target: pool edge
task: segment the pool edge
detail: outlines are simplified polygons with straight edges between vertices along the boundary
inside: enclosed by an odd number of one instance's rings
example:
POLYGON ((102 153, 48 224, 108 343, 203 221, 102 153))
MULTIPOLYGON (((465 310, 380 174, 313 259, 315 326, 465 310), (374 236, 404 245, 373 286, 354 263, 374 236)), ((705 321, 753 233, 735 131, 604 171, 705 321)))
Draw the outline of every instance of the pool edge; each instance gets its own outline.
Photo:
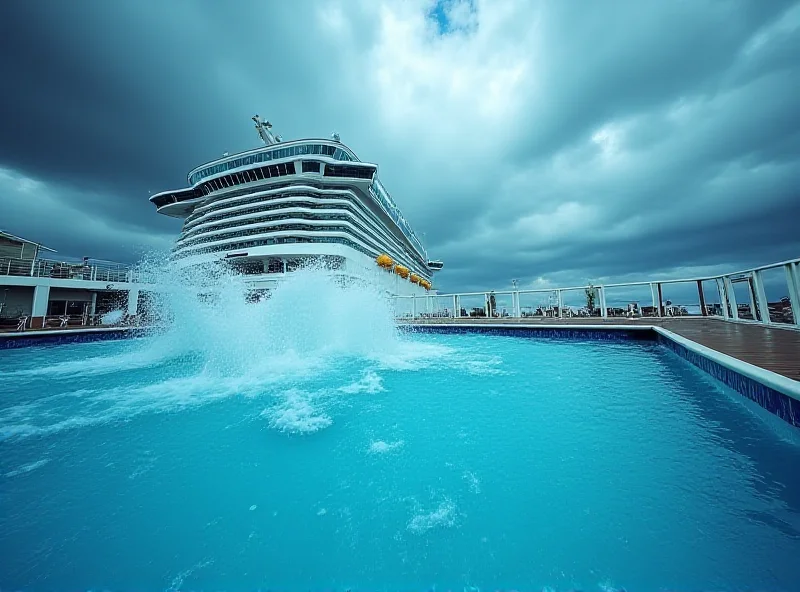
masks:
POLYGON ((800 383, 789 378, 741 360, 698 343, 661 327, 653 326, 652 330, 657 334, 702 357, 710 360, 732 371, 784 394, 800 402, 800 383))
POLYGON ((90 342, 106 340, 121 339, 137 335, 141 332, 141 329, 130 327, 97 327, 95 328, 67 329, 41 330, 18 332, 10 332, 0 333, 0 350, 22 348, 40 345, 53 345, 90 342))

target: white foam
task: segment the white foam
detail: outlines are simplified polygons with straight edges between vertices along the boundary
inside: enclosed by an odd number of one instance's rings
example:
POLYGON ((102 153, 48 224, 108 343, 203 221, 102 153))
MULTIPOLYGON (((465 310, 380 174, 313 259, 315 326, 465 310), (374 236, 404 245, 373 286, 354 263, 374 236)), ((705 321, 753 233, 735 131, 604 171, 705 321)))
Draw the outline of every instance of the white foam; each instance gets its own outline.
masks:
POLYGON ((346 386, 339 388, 339 391, 348 394, 357 394, 361 393, 374 394, 385 390, 382 384, 382 378, 372 370, 366 370, 362 376, 361 379, 346 386))
POLYGON ((213 560, 206 559, 198 562, 186 570, 179 572, 171 581, 169 586, 166 590, 169 592, 176 592, 181 589, 185 579, 198 570, 213 564, 213 560))
POLYGON ((481 491, 480 485, 480 481, 476 475, 470 471, 465 471, 463 475, 462 474, 462 479, 467 482, 469 488, 472 493, 479 494, 481 491))
POLYGON ((380 440, 376 441, 372 441, 369 447, 369 453, 374 454, 383 454, 398 450, 404 446, 404 441, 400 440, 392 442, 387 442, 380 440))
POLYGON ((44 458, 37 461, 23 465, 5 474, 5 477, 13 477, 25 474, 35 470, 49 463, 51 459, 47 458, 44 458))
POLYGON ((446 363, 449 358, 456 357, 458 352, 454 349, 440 344, 420 342, 409 337, 405 337, 397 342, 396 346, 390 350, 381 352, 380 355, 374 354, 370 358, 377 364, 379 369, 401 371, 410 371, 421 370, 446 363))
POLYGON ((445 498, 436 509, 428 512, 420 512, 413 516, 406 529, 416 534, 422 534, 434 528, 445 528, 455 526, 457 515, 455 504, 449 498, 445 498))
POLYGON ((70 378, 76 376, 84 376, 114 373, 124 370, 130 370, 149 367, 165 361, 171 357, 169 351, 164 351, 157 342, 148 342, 147 345, 136 342, 127 344, 136 348, 117 354, 91 357, 52 363, 10 372, 0 372, 0 380, 5 380, 13 378, 70 378))
POLYGON ((332 422, 331 418, 313 405, 313 396, 309 393, 296 389, 292 389, 282 394, 278 403, 271 408, 265 409, 261 414, 269 419, 269 426, 283 432, 301 434, 308 434, 316 432, 330 426, 332 422))
POLYGON ((101 317, 102 323, 105 325, 115 325, 120 322, 125 312, 119 309, 110 311, 101 317))

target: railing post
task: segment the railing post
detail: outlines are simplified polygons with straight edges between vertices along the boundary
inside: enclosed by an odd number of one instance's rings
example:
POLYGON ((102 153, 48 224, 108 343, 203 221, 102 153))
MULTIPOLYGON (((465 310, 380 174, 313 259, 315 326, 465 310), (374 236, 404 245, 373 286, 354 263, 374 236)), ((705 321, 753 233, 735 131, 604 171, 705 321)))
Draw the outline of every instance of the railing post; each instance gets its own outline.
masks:
POLYGON ((412 293, 412 319, 416 319, 416 295, 412 293))
POLYGON ((607 308, 606 301, 605 290, 603 286, 599 286, 597 289, 599 293, 599 297, 601 309, 601 318, 607 318, 607 308))
POLYGON ((457 295, 453 295, 453 318, 459 318, 460 314, 460 310, 458 308, 458 299, 457 295))
POLYGON ((733 289, 733 285, 731 281, 729 276, 723 276, 723 281, 725 286, 726 298, 727 302, 730 306, 730 313, 731 319, 735 321, 739 320, 738 311, 738 306, 736 300, 735 293, 733 289))
POLYGON ((800 326, 800 278, 798 275, 798 264, 790 263, 784 266, 785 274, 789 295, 790 304, 792 312, 793 322, 795 325, 800 326))
POLYGON ((562 292, 559 288, 557 291, 558 316, 558 318, 563 318, 563 303, 562 292))
POLYGON ((702 280, 697 280, 698 293, 701 311, 701 316, 707 316, 706 306, 704 296, 703 288, 702 284, 702 280))
POLYGON ((729 320, 729 314, 727 304, 726 288, 722 278, 716 278, 715 281, 719 295, 721 312, 724 320, 729 320))
POLYGON ((764 324, 770 324, 771 322, 766 294, 761 271, 754 271, 752 278, 754 286, 755 294, 760 316, 761 316, 760 321, 764 324))
POLYGON ((33 277, 34 275, 34 271, 36 263, 36 259, 34 258, 31 263, 30 273, 30 277, 33 277))
POLYGON ((656 289, 655 284, 651 282, 650 284, 652 305, 654 313, 653 317, 654 316, 660 316, 660 306, 656 289))
POLYGON ((749 272, 747 280, 748 291, 750 296, 751 308, 751 313, 754 321, 760 321, 759 314, 759 305, 754 284, 755 283, 754 276, 754 272, 749 272))

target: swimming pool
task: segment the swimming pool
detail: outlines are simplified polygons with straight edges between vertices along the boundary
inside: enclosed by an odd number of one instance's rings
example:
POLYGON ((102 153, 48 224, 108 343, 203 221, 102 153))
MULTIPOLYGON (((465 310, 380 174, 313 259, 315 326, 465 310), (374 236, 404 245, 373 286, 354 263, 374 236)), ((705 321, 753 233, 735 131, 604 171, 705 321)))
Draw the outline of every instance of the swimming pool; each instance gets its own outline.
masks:
POLYGON ((0 351, 0 557, 0 588, 26 590, 81 589, 436 589, 601 590, 796 590, 800 547, 800 453, 757 408, 656 343, 636 340, 536 339, 486 335, 414 334, 388 338, 382 333, 357 350, 319 340, 266 351, 245 342, 240 350, 182 347, 169 336, 0 351))

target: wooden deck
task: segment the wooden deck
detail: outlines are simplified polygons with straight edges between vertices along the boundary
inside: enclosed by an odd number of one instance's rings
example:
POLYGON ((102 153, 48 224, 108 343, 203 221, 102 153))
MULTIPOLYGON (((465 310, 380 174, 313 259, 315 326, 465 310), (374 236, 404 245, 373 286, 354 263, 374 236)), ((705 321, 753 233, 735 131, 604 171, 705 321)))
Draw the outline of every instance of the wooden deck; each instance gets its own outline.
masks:
POLYGON ((702 345, 759 367, 800 382, 800 331, 781 328, 773 328, 752 324, 734 323, 712 318, 645 318, 641 319, 613 318, 570 318, 564 319, 539 317, 520 319, 513 318, 495 319, 476 318, 462 319, 435 319, 415 320, 413 324, 453 323, 468 324, 519 324, 568 326, 573 325, 635 325, 659 326, 702 345))

